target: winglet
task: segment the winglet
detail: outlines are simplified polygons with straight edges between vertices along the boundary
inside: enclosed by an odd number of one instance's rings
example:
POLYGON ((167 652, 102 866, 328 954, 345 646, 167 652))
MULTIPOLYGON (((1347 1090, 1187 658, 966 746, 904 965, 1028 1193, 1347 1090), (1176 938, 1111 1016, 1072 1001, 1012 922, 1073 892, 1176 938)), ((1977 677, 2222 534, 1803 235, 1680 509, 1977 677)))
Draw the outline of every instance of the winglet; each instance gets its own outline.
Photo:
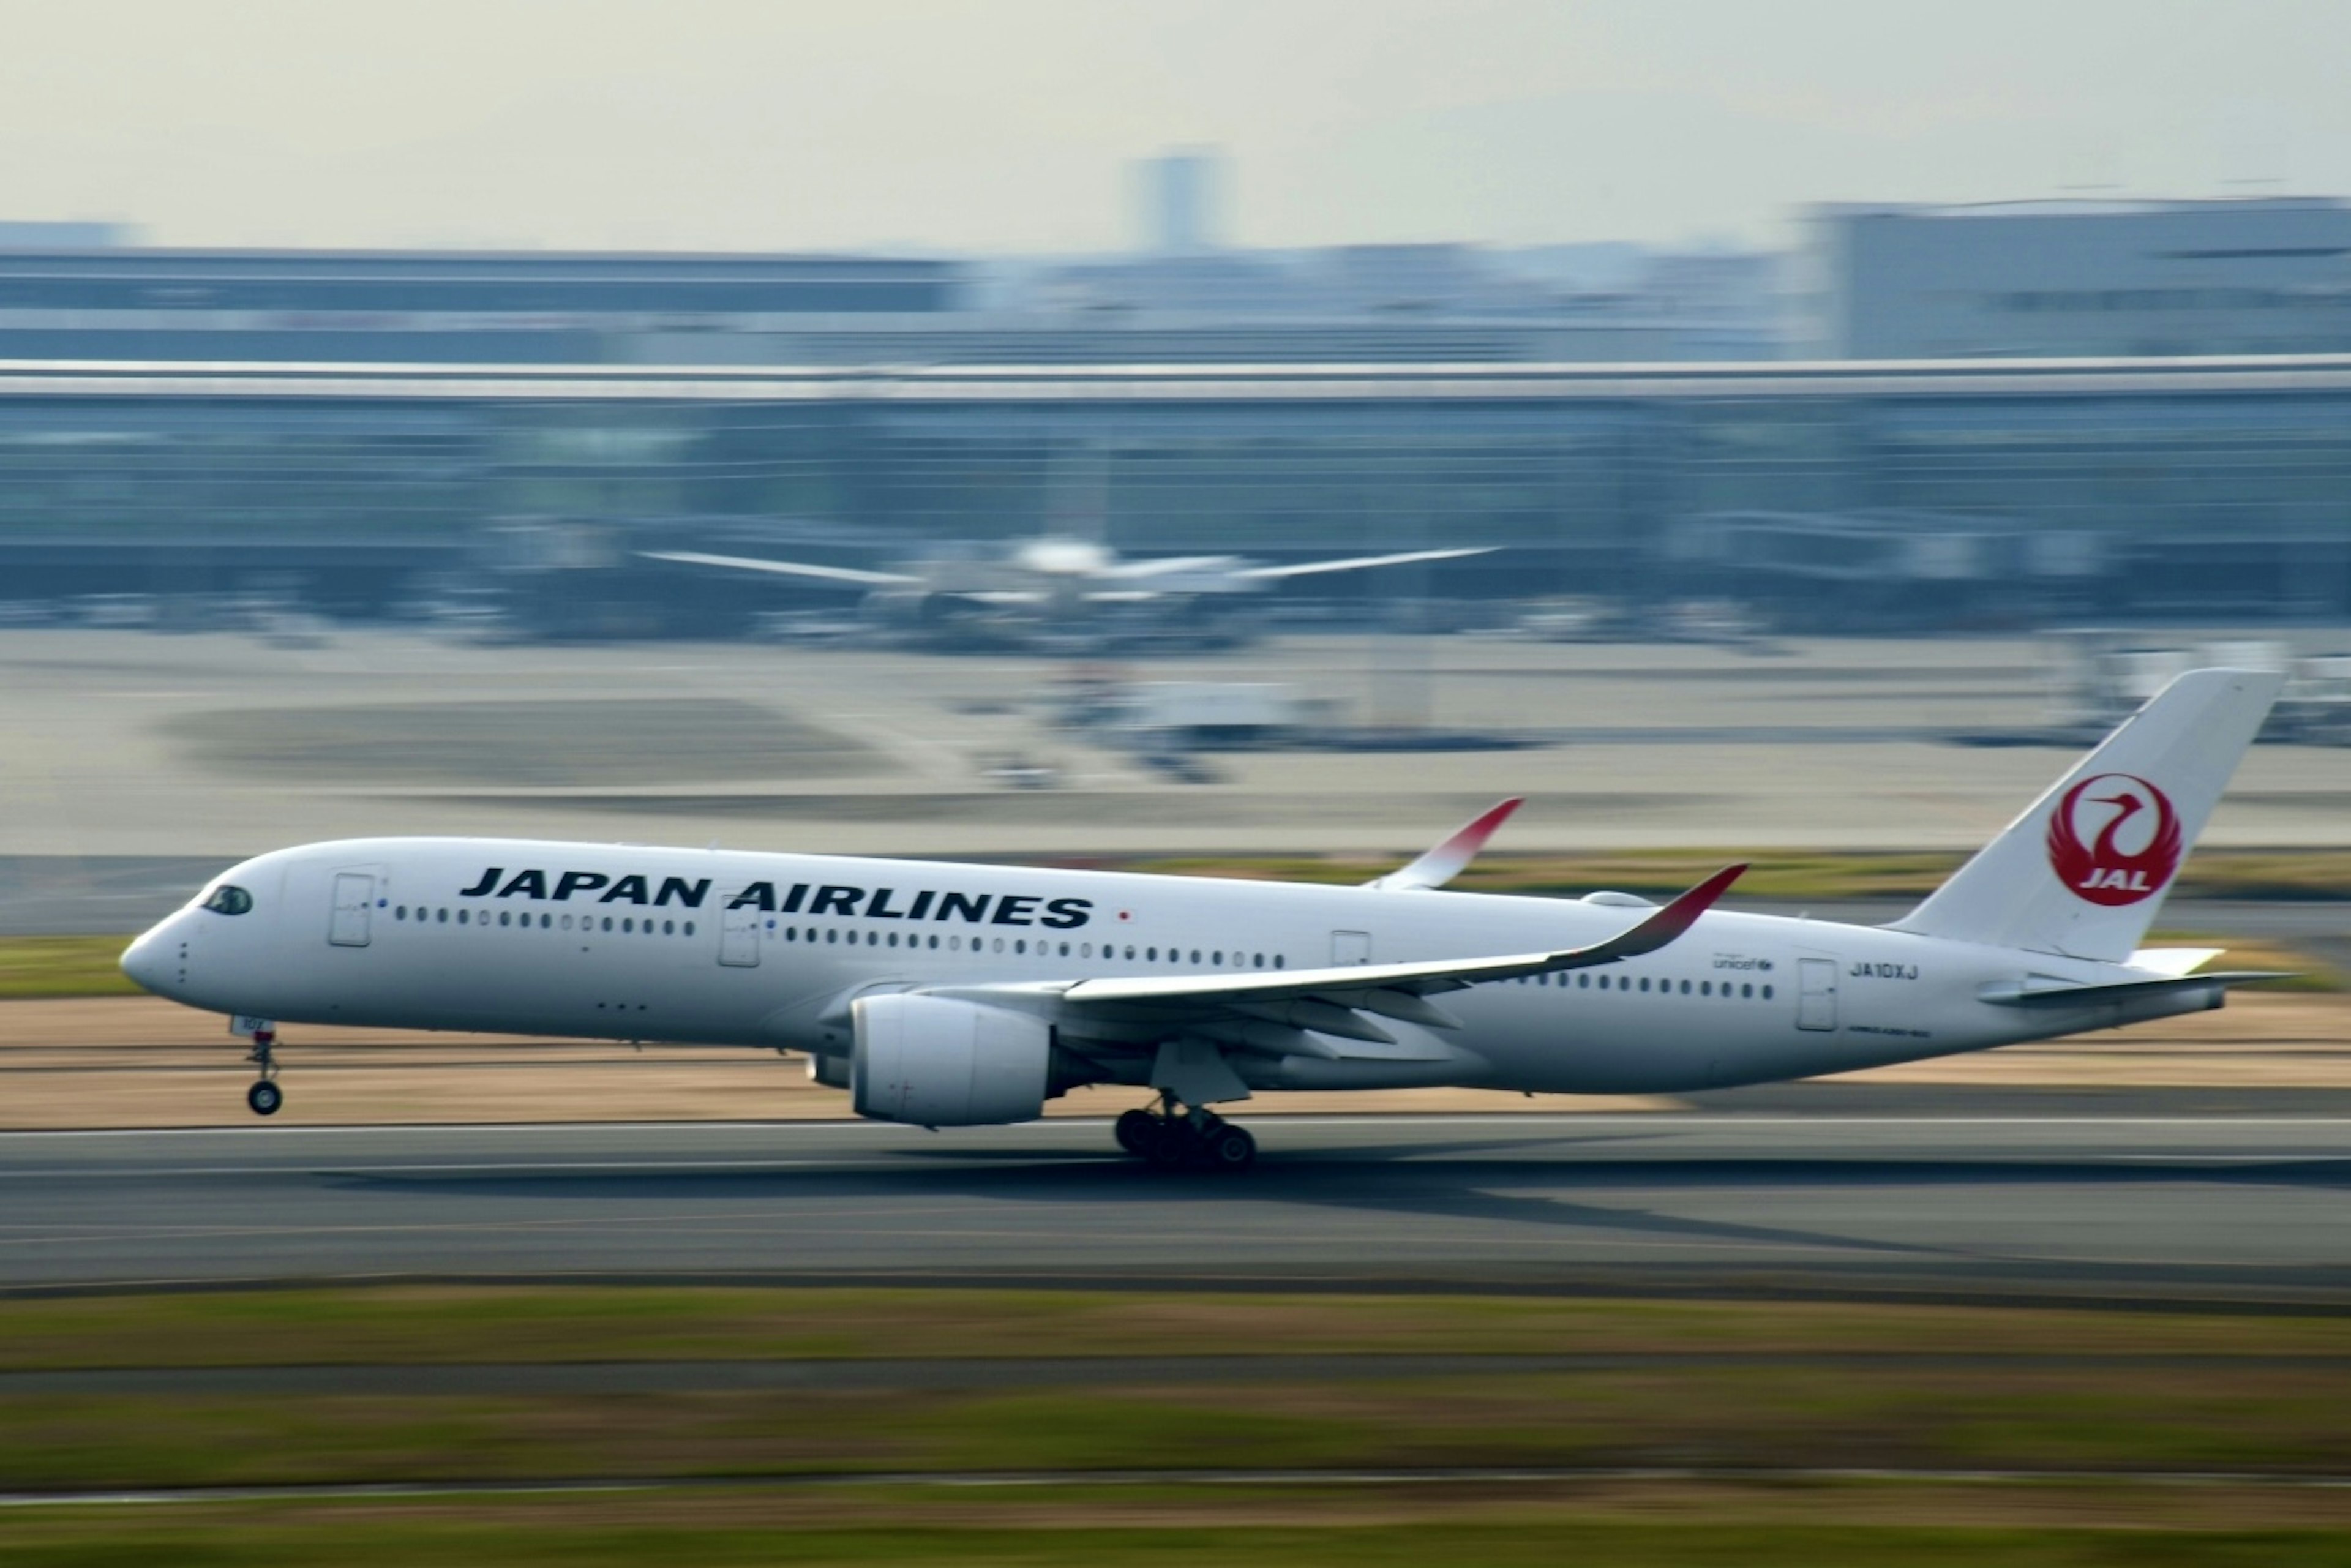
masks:
POLYGON ((1516 797, 1502 800, 1466 824, 1406 866, 1367 883, 1365 887, 1390 891, 1434 889, 1445 885, 1468 866, 1503 823, 1523 802, 1523 798, 1516 797))
POLYGON ((1724 868, 1681 894, 1620 936, 1580 952, 1580 966, 1619 961, 1658 950, 1683 936, 1749 867, 1744 862, 1724 868))

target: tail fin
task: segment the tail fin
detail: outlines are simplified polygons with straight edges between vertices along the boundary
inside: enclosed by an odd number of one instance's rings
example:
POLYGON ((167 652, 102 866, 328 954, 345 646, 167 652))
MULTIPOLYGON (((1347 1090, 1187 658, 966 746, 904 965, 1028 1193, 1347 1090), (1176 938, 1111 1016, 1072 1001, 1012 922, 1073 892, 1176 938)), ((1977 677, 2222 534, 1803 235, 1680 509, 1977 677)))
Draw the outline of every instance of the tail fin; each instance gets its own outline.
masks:
POLYGON ((2151 923, 2168 888, 2278 694, 2283 678, 2271 673, 2207 668, 2175 679, 1893 929, 1935 936, 2112 962, 2127 960, 2151 923))

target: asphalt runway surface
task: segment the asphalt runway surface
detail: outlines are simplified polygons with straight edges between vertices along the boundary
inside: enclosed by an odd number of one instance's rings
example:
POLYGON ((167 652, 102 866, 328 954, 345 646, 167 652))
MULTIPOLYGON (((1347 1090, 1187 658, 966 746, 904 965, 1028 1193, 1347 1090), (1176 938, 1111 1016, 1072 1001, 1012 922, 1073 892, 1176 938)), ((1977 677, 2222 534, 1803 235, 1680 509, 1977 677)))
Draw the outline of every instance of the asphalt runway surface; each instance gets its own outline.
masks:
POLYGON ((1155 1172, 1112 1154, 1106 1124, 1087 1120, 941 1133, 847 1123, 253 1129, 0 1134, 0 1289, 379 1278, 851 1281, 1217 1287, 1575 1289, 2337 1302, 2351 1299, 2351 1114, 1793 1114, 1779 1113, 1259 1118, 1260 1166, 1244 1176, 1155 1172))

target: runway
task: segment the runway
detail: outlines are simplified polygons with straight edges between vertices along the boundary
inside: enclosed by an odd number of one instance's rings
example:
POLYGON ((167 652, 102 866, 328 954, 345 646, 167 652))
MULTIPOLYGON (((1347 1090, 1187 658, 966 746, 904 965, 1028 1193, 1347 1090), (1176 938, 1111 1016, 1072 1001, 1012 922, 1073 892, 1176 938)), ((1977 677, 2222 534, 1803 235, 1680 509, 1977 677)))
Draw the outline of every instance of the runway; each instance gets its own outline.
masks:
POLYGON ((1158 1174, 1113 1155, 1102 1123, 1072 1121, 939 1133, 846 1123, 252 1129, 0 1134, 0 1289, 355 1278, 875 1280, 1188 1286, 1689 1290, 2351 1301, 2351 1117, 2339 1114, 1794 1114, 1741 1112, 1633 1115, 1282 1117, 1258 1122, 1264 1159, 1245 1177, 1158 1174))

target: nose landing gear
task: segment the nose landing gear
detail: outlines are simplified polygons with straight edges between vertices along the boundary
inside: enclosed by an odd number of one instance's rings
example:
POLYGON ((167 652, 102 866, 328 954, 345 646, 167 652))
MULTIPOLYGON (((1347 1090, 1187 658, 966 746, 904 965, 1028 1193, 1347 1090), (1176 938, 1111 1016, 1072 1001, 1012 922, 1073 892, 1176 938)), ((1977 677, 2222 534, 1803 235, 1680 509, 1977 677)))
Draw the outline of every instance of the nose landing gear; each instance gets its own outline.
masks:
POLYGON ((1164 1094, 1158 1110, 1132 1109, 1124 1113, 1114 1122, 1113 1134, 1122 1149, 1162 1170, 1203 1169, 1238 1173, 1249 1169, 1258 1153, 1253 1134, 1201 1106, 1182 1110, 1173 1097, 1164 1094))
POLYGON ((264 1028, 252 1032, 253 1049, 246 1060, 256 1065, 260 1076, 248 1089, 246 1099, 249 1109, 258 1116, 274 1115, 283 1104, 283 1093, 274 1081, 277 1071, 274 1055, 275 1031, 264 1028))

